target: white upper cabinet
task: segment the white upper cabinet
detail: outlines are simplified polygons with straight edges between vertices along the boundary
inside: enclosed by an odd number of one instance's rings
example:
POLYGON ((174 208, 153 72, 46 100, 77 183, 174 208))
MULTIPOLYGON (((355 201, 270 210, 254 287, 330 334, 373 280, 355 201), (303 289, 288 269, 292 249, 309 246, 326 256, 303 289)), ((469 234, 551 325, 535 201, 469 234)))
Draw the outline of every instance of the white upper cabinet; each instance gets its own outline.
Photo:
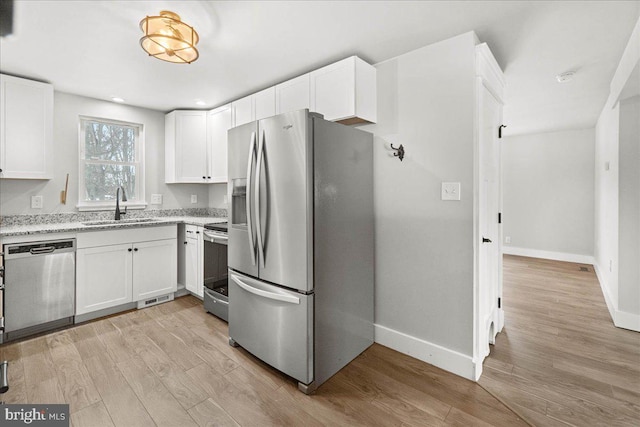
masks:
POLYGON ((255 116, 254 109, 254 93, 252 95, 242 98, 231 103, 233 114, 233 125, 238 126, 253 121, 255 116))
POLYGON ((209 111, 178 110, 167 114, 165 118, 165 183, 223 183, 227 181, 227 132, 232 126, 232 103, 209 111))
POLYGON ((202 183, 207 182, 207 111, 174 111, 165 115, 165 182, 170 183, 202 183))
POLYGON ((208 146, 207 144, 209 166, 207 176, 207 181, 211 183, 223 183, 227 182, 227 132, 232 126, 232 105, 228 104, 208 112, 207 117, 207 134, 208 146))
POLYGON ((276 115, 276 87, 274 86, 261 91, 254 94, 254 120, 259 120, 276 115))
POLYGON ((230 104, 233 112, 233 127, 238 126, 257 120, 272 116, 276 114, 276 87, 271 87, 235 101, 230 104))
POLYGON ((375 123, 377 119, 376 88, 376 69, 356 56, 353 56, 314 71, 310 73, 310 109, 323 115, 326 120, 335 121, 346 124, 367 123, 375 123))
POLYGON ((302 109, 310 109, 310 74, 305 74, 275 86, 276 106, 276 114, 279 114, 302 109))
POLYGON ((25 179, 51 179, 53 172, 53 85, 0 74, 0 177, 4 178, 25 179))

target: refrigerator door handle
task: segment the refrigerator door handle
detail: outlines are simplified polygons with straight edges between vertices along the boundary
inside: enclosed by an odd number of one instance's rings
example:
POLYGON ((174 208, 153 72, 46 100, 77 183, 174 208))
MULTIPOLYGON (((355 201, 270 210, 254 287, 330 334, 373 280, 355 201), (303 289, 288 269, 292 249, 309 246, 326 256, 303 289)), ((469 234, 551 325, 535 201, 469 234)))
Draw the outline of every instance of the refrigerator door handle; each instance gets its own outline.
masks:
POLYGON ((240 287, 246 291, 255 295, 263 297, 269 299, 281 301, 294 304, 300 304, 300 298, 298 298, 293 296, 274 293, 255 288, 242 281, 239 277, 233 274, 230 274, 231 279, 240 287))
POLYGON ((246 192, 247 196, 246 201, 246 211, 248 235, 249 241, 252 265, 256 265, 255 243, 253 235, 252 211, 251 198, 251 178, 252 166, 255 155, 256 132, 252 132, 251 137, 251 141, 249 149, 248 163, 247 168, 247 177, 246 192))
POLYGON ((259 254, 259 261, 262 260, 263 267, 265 262, 264 257, 264 245, 260 219, 260 215, 262 208, 260 204, 260 198, 261 194, 260 189, 260 180, 261 170, 264 154, 265 132, 263 128, 262 135, 258 148, 255 181, 255 193, 256 217, 256 231, 259 254))

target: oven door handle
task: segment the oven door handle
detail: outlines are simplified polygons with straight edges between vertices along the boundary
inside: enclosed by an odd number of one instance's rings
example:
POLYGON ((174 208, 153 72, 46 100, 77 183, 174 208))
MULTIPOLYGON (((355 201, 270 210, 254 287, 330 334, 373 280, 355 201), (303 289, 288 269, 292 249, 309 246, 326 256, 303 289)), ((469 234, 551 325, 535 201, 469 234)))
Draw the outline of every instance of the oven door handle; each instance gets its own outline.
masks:
POLYGON ((281 301, 294 304, 300 304, 300 299, 294 296, 286 295, 270 292, 255 288, 245 283, 237 276, 233 274, 230 274, 231 279, 239 286, 246 291, 255 295, 269 299, 281 301))
POLYGON ((228 301, 225 301, 217 298, 213 295, 213 291, 209 290, 210 289, 205 289, 206 294, 213 299, 215 303, 219 303, 224 305, 228 305, 229 304, 228 301))
POLYGON ((216 233, 212 233, 205 230, 203 233, 205 238, 208 239, 209 242, 227 245, 228 240, 228 236, 223 235, 216 233))

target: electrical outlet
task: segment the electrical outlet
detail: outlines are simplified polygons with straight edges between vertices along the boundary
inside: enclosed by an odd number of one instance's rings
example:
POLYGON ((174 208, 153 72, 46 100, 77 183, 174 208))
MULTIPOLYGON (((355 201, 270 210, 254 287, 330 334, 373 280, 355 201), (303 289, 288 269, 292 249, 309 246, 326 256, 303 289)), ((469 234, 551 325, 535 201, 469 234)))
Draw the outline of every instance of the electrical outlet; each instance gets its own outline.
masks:
POLYGON ((460 182, 442 182, 441 195, 441 200, 452 200, 457 201, 461 200, 460 197, 460 182))
POLYGON ((510 244, 511 242, 511 237, 509 236, 505 236, 505 242, 506 244, 510 244))
POLYGON ((163 198, 162 194, 152 194, 151 197, 151 201, 150 203, 154 205, 161 205, 163 202, 163 198))
POLYGON ((614 261, 610 260, 609 265, 609 271, 612 272, 612 262, 614 261))
POLYGON ((197 202, 197 195, 191 195, 191 202, 192 204, 196 204, 197 202))
POLYGON ((36 209, 42 209, 43 207, 43 197, 42 195, 39 195, 35 196, 31 196, 31 208, 36 209))

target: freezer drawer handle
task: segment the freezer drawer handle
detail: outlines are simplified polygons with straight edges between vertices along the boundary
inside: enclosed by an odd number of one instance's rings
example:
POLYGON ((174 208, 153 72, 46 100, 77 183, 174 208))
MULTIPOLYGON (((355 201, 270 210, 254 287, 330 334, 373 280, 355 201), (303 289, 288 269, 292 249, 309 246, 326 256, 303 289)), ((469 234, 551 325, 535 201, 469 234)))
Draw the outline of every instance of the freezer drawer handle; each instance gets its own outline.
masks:
POLYGON ((286 302, 294 304, 300 304, 300 299, 296 297, 288 295, 284 295, 270 292, 255 288, 243 282, 238 276, 231 274, 230 276, 235 283, 243 289, 248 292, 265 298, 286 302))

